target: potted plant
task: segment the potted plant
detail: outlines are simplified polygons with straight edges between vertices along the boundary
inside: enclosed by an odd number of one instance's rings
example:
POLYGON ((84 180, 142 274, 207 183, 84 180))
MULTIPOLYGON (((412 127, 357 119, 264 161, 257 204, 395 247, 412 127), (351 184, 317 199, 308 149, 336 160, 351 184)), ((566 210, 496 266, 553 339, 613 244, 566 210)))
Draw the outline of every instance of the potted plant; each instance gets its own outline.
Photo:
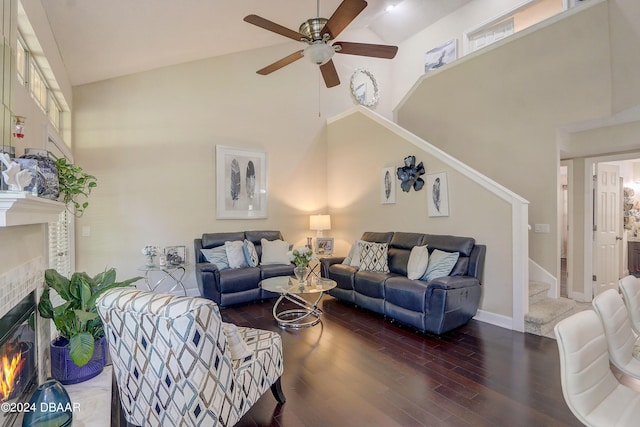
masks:
POLYGON ((116 283, 116 271, 112 268, 92 277, 83 272, 75 272, 69 280, 51 268, 45 271, 45 287, 38 305, 38 311, 42 317, 52 319, 60 335, 50 343, 52 376, 64 384, 72 384, 90 379, 99 374, 102 370, 106 361, 106 345, 103 326, 96 309, 96 301, 99 296, 109 289, 128 286, 142 277, 137 277, 116 283), (50 289, 55 290, 63 303, 54 307, 51 300, 50 289))
POLYGON ((97 186, 97 177, 88 174, 80 167, 68 162, 65 158, 58 158, 55 163, 58 171, 59 191, 61 197, 64 203, 75 207, 75 215, 80 217, 88 206, 88 201, 80 202, 80 197, 88 197, 93 189, 97 186))

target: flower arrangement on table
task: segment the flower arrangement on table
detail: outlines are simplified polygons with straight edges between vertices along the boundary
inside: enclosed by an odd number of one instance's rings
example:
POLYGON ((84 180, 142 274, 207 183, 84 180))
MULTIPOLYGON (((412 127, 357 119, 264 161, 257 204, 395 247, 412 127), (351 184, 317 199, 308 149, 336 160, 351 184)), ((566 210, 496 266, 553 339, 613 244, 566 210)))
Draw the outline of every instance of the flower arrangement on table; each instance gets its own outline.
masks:
POLYGON ((155 265, 153 258, 159 254, 160 252, 160 248, 156 245, 146 245, 141 249, 142 254, 146 256, 147 258, 146 266, 151 267, 155 265))
POLYGON ((303 246, 304 247, 295 248, 290 254, 290 260, 298 267, 307 267, 310 262, 316 258, 314 253, 309 247, 303 246))

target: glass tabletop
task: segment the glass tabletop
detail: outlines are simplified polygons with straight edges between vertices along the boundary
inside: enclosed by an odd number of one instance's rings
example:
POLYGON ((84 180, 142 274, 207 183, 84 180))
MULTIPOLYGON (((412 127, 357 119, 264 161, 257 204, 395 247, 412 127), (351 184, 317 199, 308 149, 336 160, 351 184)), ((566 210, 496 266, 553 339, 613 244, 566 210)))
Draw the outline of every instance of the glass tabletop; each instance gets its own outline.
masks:
POLYGON ((336 282, 332 280, 313 276, 309 278, 304 282, 301 285, 296 278, 292 276, 279 276, 265 279, 260 282, 260 286, 265 290, 278 293, 305 294, 325 292, 336 287, 336 282))

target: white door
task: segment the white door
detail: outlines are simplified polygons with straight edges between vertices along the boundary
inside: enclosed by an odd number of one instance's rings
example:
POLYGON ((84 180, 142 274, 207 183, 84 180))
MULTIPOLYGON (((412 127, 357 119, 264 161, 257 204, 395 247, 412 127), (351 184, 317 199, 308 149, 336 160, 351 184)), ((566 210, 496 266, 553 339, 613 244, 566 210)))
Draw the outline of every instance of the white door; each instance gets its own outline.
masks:
POLYGON ((621 224, 619 166, 597 163, 596 170, 594 207, 595 213, 595 240, 593 270, 593 294, 596 295, 608 289, 617 289, 619 265, 619 247, 621 243, 620 228, 621 224))

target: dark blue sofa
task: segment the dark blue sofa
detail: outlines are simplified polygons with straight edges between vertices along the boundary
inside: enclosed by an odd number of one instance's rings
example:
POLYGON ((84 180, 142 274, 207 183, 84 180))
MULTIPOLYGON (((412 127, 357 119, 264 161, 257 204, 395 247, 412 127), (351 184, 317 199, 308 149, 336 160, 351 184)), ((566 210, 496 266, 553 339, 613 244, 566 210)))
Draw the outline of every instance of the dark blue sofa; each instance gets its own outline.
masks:
POLYGON ((201 238, 194 239, 194 250, 196 261, 196 279, 202 296, 214 301, 221 307, 262 300, 277 297, 277 294, 262 290, 259 286, 261 280, 272 277, 293 275, 293 264, 260 265, 253 267, 220 270, 213 264, 209 263, 202 253, 200 249, 208 249, 224 245, 226 241, 242 241, 246 239, 252 242, 260 259, 262 259, 262 252, 261 239, 270 240, 284 240, 280 231, 241 231, 234 232, 204 233, 201 238))
POLYGON ((321 259, 322 275, 336 281, 337 287, 328 292, 332 296, 370 310, 421 330, 439 335, 466 324, 477 312, 481 295, 481 286, 486 250, 486 245, 476 245, 474 238, 444 235, 398 232, 365 232, 360 240, 388 244, 388 257, 389 273, 366 271, 360 271, 357 267, 341 264, 344 258, 335 257, 321 259), (407 266, 411 250, 415 246, 427 245, 430 253, 435 249, 450 252, 459 252, 460 256, 449 276, 432 279, 428 282, 420 280, 411 280, 407 278, 407 266))

